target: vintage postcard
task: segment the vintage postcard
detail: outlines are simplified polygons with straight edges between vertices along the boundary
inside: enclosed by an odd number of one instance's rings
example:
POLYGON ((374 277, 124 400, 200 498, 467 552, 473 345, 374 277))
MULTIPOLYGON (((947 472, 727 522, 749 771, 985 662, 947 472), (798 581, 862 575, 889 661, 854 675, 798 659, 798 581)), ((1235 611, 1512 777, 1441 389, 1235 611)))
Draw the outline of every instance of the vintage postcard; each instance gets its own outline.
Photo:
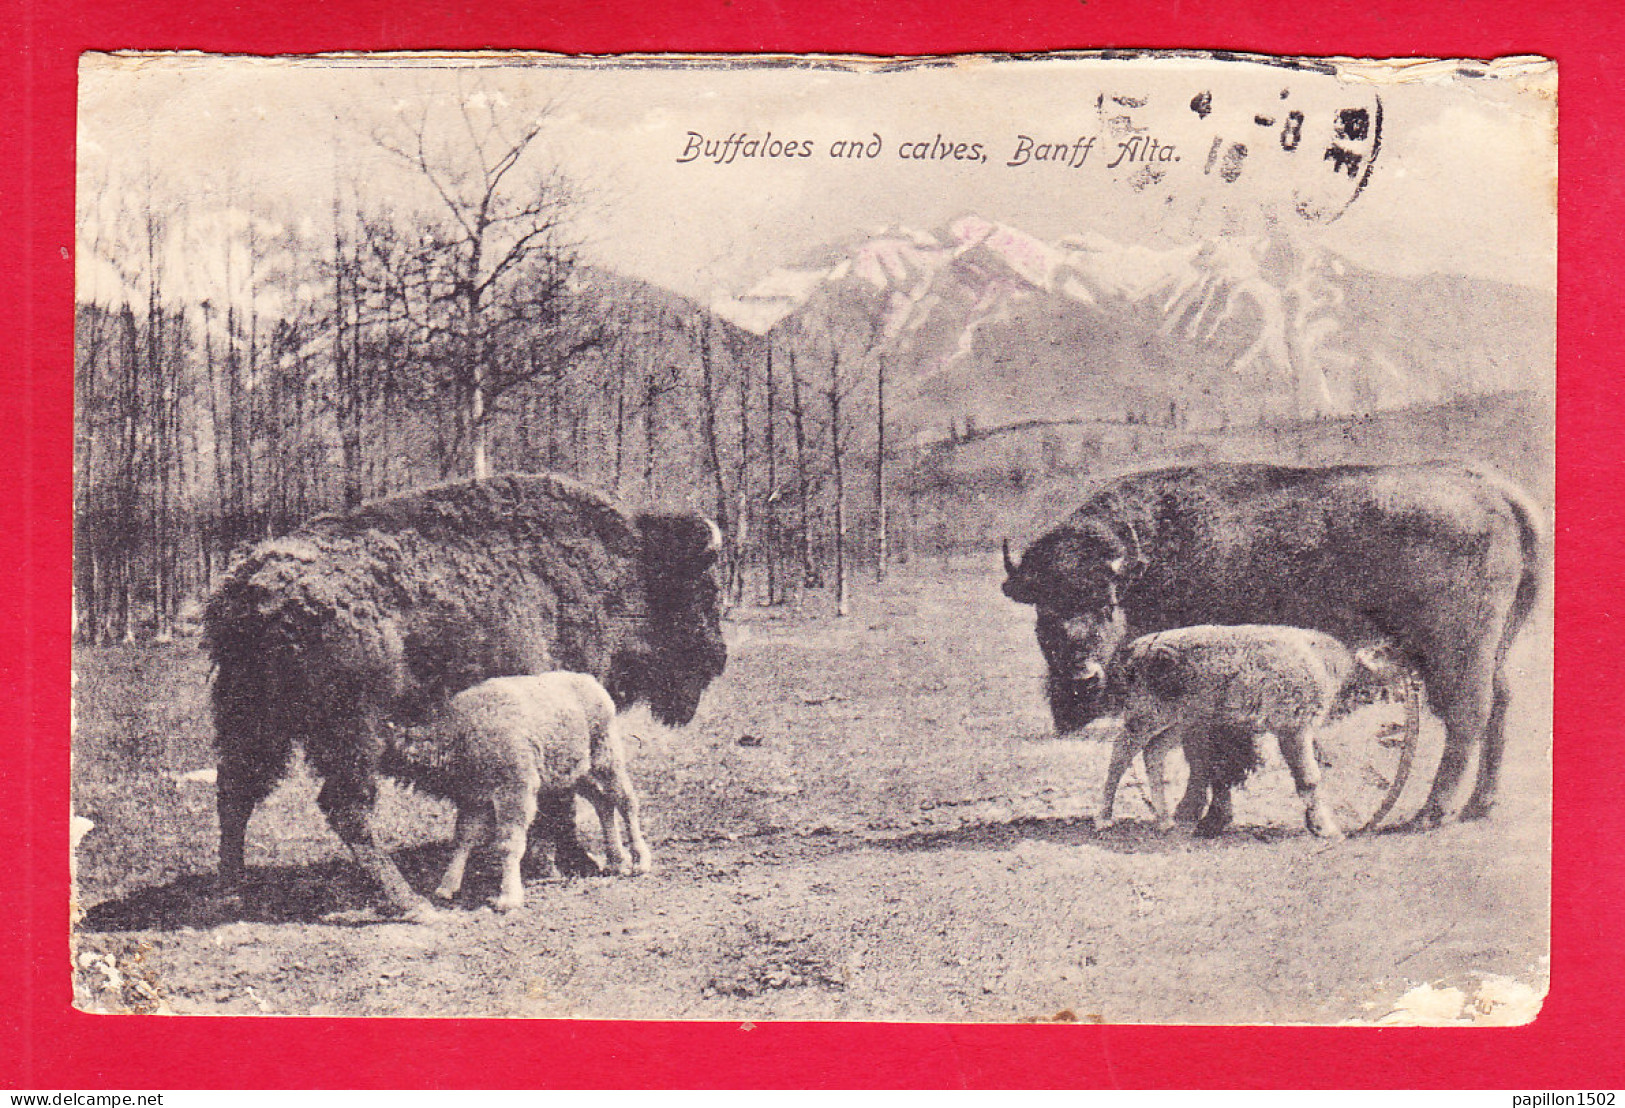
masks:
POLYGON ((1252 1024, 1520 1024, 1538 1014, 1549 956, 1557 67, 1547 60, 1314 59, 1122 52, 953 58, 102 54, 81 59, 77 213, 72 968, 77 1006, 102 1013, 1252 1024))

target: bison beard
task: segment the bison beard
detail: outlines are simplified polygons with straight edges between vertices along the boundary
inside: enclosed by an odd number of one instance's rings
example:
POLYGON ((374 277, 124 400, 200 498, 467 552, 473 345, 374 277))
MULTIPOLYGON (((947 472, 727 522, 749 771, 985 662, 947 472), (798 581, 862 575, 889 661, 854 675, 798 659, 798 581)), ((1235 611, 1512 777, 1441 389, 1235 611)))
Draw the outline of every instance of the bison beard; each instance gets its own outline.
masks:
MULTIPOLYGON (((212 697, 219 762, 217 782, 222 880, 234 888, 242 878, 244 839, 249 815, 285 774, 297 745, 323 783, 317 803, 364 869, 378 882, 390 911, 409 914, 422 904, 372 837, 371 815, 381 771, 443 796, 430 774, 390 750, 394 725, 415 725, 451 696, 489 677, 566 670, 590 674, 603 683, 621 709, 643 700, 667 724, 688 723, 705 688, 726 665, 715 564, 720 544, 715 526, 699 515, 627 515, 593 490, 561 478, 533 474, 453 483, 368 504, 351 513, 317 518, 289 536, 262 544, 234 567, 205 609, 205 645, 217 668, 212 697)), ((561 864, 581 870, 584 866, 564 809, 543 812, 554 834, 571 837, 561 864)))
POLYGON ((1074 730, 1106 711, 1105 688, 1079 678, 1089 663, 1107 664, 1120 642, 1152 632, 1201 624, 1268 624, 1318 629, 1345 641, 1392 641, 1421 674, 1431 706, 1447 727, 1446 749, 1418 824, 1440 823, 1473 748, 1482 744, 1477 784, 1461 818, 1487 815, 1497 790, 1509 689, 1504 669, 1506 655, 1534 604, 1547 559, 1539 509, 1526 494, 1497 475, 1464 466, 1441 464, 1411 466, 1343 466, 1324 469, 1215 464, 1138 473, 1106 483, 1066 521, 1034 542, 1018 564, 1005 553, 1007 597, 1038 608, 1038 639, 1050 671, 1048 691, 1057 729, 1074 730), (1110 637, 1097 634, 1109 617, 1122 628, 1110 637))

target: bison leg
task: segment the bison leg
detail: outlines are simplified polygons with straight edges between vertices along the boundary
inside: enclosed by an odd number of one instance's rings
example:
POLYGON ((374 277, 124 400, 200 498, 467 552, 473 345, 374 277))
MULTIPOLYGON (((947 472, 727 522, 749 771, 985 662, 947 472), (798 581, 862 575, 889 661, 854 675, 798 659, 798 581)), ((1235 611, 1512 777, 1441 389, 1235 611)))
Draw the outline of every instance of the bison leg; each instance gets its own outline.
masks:
POLYGON ((652 867, 651 852, 642 830, 639 799, 624 766, 618 763, 611 781, 610 797, 625 823, 631 845, 633 874, 647 874, 652 867))
POLYGON ((429 905, 416 896, 386 852, 377 844, 371 820, 377 793, 377 765, 383 744, 376 726, 364 721, 335 722, 320 742, 308 742, 305 747, 324 782, 316 800, 319 807, 360 866, 382 891, 385 901, 383 908, 388 914, 405 917, 420 917, 430 913, 429 905))
POLYGON ((1482 742, 1477 781, 1473 792, 1460 814, 1461 820, 1473 820, 1485 818, 1493 806, 1498 789, 1505 742, 1505 718, 1510 696, 1509 684, 1503 670, 1498 666, 1493 681, 1491 707, 1482 742))
POLYGON ((1159 829, 1166 831, 1175 828, 1175 819, 1169 809, 1165 765, 1166 755, 1180 743, 1178 727, 1168 728, 1154 736, 1144 752, 1143 757, 1147 781, 1148 799, 1156 816, 1159 829))
POLYGON ((651 867, 650 850, 642 832, 639 801, 627 771, 625 753, 612 714, 595 723, 590 742, 593 764, 588 774, 580 784, 589 786, 586 794, 596 809, 601 825, 609 863, 618 874, 627 875, 647 873, 651 867), (631 839, 632 857, 628 856, 616 818, 618 812, 631 839))
POLYGON ((237 893, 243 881, 246 828, 254 809, 273 789, 285 772, 291 757, 291 741, 284 736, 258 736, 264 740, 246 743, 232 739, 223 726, 220 739, 221 753, 217 768, 217 810, 220 830, 219 879, 225 891, 237 893))
POLYGON ((1123 776, 1135 757, 1145 746, 1151 736, 1138 719, 1131 719, 1124 724, 1115 741, 1105 780, 1100 807, 1095 819, 1095 826, 1100 829, 1109 828, 1114 823, 1113 811, 1116 794, 1123 776))
POLYGON ((322 730, 308 738, 304 747, 323 783, 317 797, 318 806, 365 873, 372 878, 384 895, 383 911, 394 916, 421 918, 433 913, 427 902, 416 896, 392 860, 376 842, 371 818, 377 795, 378 763, 385 745, 377 719, 363 707, 351 714, 322 721, 322 730))
POLYGON ((1203 837, 1216 837, 1231 825, 1233 814, 1231 790, 1239 781, 1236 771, 1242 763, 1237 756, 1242 743, 1250 754, 1253 737, 1250 729, 1218 723, 1211 728, 1192 727, 1193 734, 1188 736, 1185 745, 1187 757, 1191 761, 1193 782, 1200 775, 1210 796, 1206 811, 1197 824, 1196 835, 1203 837))
POLYGON ((533 826, 538 833, 532 836, 533 843, 547 842, 552 844, 551 874, 564 877, 579 877, 596 876, 601 873, 601 867, 581 845, 577 836, 575 817, 575 794, 569 791, 538 797, 538 814, 533 826))
POLYGON ((537 792, 540 786, 540 775, 533 769, 519 781, 503 783, 492 796, 496 827, 494 840, 502 857, 501 890, 493 906, 499 911, 508 911, 522 907, 524 898, 521 866, 526 847, 528 830, 537 812, 537 792))
POLYGON ((386 912, 393 915, 412 916, 420 914, 425 906, 412 890, 388 855, 376 842, 371 819, 376 790, 375 785, 362 790, 355 783, 329 777, 318 794, 318 804, 336 833, 349 849, 359 866, 373 879, 384 895, 386 912))
POLYGON ((461 888, 466 866, 474 850, 484 843, 492 832, 493 809, 485 803, 472 807, 458 807, 453 853, 439 885, 433 894, 439 898, 449 900, 455 897, 461 888))
MULTIPOLYGON (((1440 826, 1464 774, 1472 748, 1483 739, 1494 712, 1495 697, 1488 659, 1480 666, 1471 663, 1449 667, 1441 673, 1433 669, 1424 674, 1424 683, 1446 730, 1446 742, 1430 793, 1423 807, 1411 823, 1414 827, 1424 828, 1440 826)), ((1492 777, 1498 772, 1499 756, 1497 752, 1495 767, 1488 771, 1492 777)), ((1475 791, 1475 796, 1483 807, 1485 798, 1475 791)))
POLYGON ((1315 836, 1336 840, 1344 837, 1330 809, 1318 794, 1321 772, 1313 736, 1313 728, 1306 727, 1296 733, 1278 734, 1277 738, 1282 756, 1291 771, 1298 796, 1305 806, 1305 821, 1308 828, 1315 836))
POLYGON ((650 852, 642 832, 637 798, 623 770, 618 774, 596 774, 582 780, 580 786, 582 793, 594 806, 602 827, 609 869, 623 876, 646 873, 650 867, 650 852), (617 818, 617 812, 622 816, 632 840, 633 854, 629 856, 617 818))
POLYGON ((1201 837, 1211 838, 1222 834, 1231 824, 1233 817, 1231 787, 1217 782, 1210 783, 1211 799, 1206 812, 1198 822, 1195 833, 1201 837))
POLYGON ((1184 737, 1183 745, 1184 753, 1189 769, 1189 775, 1186 790, 1173 815, 1175 823, 1185 825, 1196 824, 1208 809, 1210 794, 1210 772, 1207 754, 1209 741, 1205 734, 1191 733, 1184 737))

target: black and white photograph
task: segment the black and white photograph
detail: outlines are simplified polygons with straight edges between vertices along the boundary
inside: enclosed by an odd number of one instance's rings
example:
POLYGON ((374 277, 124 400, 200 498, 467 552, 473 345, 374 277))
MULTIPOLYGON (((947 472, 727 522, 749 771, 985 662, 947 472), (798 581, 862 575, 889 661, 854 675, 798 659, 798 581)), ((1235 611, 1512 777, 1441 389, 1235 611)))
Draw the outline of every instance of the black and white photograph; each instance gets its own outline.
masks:
POLYGON ((964 56, 700 55, 100 53, 80 58, 75 212, 71 975, 76 1008, 101 1014, 1489 1027, 1534 1021, 1550 984, 1558 67, 1542 57, 1357 59, 1118 51, 964 56))

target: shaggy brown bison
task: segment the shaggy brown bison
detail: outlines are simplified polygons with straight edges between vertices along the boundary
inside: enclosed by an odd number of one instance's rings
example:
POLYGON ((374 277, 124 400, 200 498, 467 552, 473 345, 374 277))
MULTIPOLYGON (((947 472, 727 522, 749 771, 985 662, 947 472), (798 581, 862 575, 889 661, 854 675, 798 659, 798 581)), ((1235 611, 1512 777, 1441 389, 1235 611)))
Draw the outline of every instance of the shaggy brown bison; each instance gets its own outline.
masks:
POLYGON ((1353 650, 1325 633, 1289 627, 1206 625, 1152 633, 1127 644, 1113 668, 1114 693, 1122 698, 1123 723, 1108 768, 1097 826, 1110 827, 1116 791, 1123 774, 1137 753, 1143 752, 1151 806, 1164 830, 1176 822, 1167 802, 1163 757, 1182 745, 1191 768, 1190 786, 1176 815, 1187 820, 1200 819, 1198 833, 1213 836, 1231 824, 1231 792, 1258 764, 1257 740, 1266 733, 1274 735, 1305 807, 1305 823, 1318 837, 1342 838, 1342 831, 1318 790, 1321 774, 1314 736, 1321 725, 1370 685, 1383 683, 1394 673, 1375 650, 1353 650))
POLYGON ((660 720, 677 725, 691 720, 704 690, 725 668, 716 562, 721 543, 716 526, 700 515, 628 514, 591 489, 555 476, 528 475, 445 484, 313 520, 290 535, 263 543, 234 566, 206 607, 205 644, 216 666, 212 700, 219 758, 217 786, 222 883, 235 889, 242 878, 245 830, 252 811, 284 774, 297 745, 323 782, 317 803, 358 861, 382 889, 386 911, 408 915, 424 908, 372 834, 371 818, 380 771, 435 792, 435 783, 392 749, 391 735, 423 722, 452 696, 488 678, 566 669, 597 677, 622 709, 643 700, 660 720))
POLYGON ((1063 523, 1032 543, 1018 565, 1005 548, 1006 596, 1037 607, 1037 637, 1049 668, 1048 691, 1053 717, 1060 731, 1074 731, 1104 713, 1104 669, 1123 640, 1159 630, 1202 624, 1279 624, 1320 630, 1346 642, 1393 641, 1422 677, 1431 705, 1447 727, 1446 750, 1417 824, 1437 825, 1460 781, 1470 750, 1483 742, 1476 788, 1460 816, 1482 818, 1495 801, 1509 692, 1503 662, 1537 595, 1545 558, 1539 509, 1525 494, 1498 476, 1462 465, 1438 465, 1293 468, 1256 464, 1209 464, 1138 473, 1107 482, 1063 523))
POLYGON ((638 799, 627 772, 624 751, 615 728, 616 705, 603 687, 589 675, 562 672, 494 678, 455 695, 428 725, 400 745, 402 756, 435 776, 437 789, 458 806, 454 851, 435 896, 449 900, 458 894, 471 853, 492 836, 503 857, 501 890, 493 905, 502 912, 523 906, 521 867, 540 789, 566 798, 580 793, 597 811, 610 864, 620 874, 647 873, 651 856, 641 828, 638 799), (629 857, 617 818, 624 823, 633 846, 629 857))

